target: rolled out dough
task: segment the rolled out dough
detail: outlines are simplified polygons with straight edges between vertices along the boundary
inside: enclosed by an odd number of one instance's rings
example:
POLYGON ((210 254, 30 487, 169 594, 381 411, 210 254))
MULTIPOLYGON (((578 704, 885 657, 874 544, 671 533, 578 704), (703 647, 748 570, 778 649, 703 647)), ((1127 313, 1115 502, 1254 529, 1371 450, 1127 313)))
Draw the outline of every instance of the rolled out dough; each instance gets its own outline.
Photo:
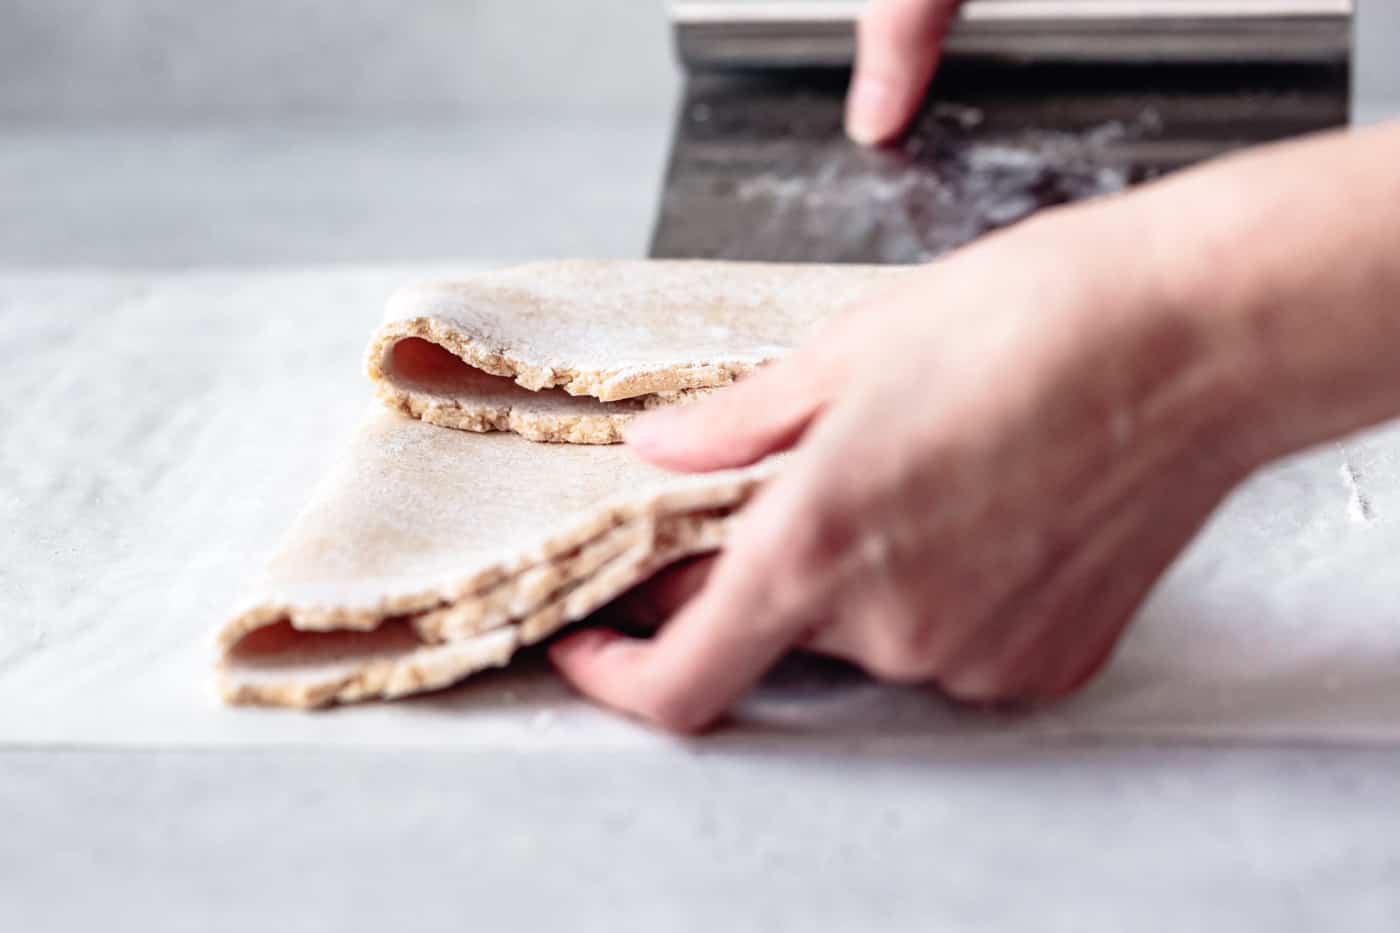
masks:
POLYGON ((220 628, 220 692, 228 702, 308 707, 409 694, 444 686, 481 669, 506 664, 516 649, 541 640, 596 610, 675 560, 721 547, 732 515, 777 467, 777 459, 740 470, 684 477, 646 464, 617 442, 621 426, 637 412, 708 392, 793 346, 822 319, 898 271, 885 268, 678 262, 561 262, 541 263, 399 291, 367 352, 369 374, 386 406, 372 405, 345 455, 295 524, 247 603, 220 628))
POLYGON ((508 433, 480 435, 438 428, 375 405, 367 414, 341 463, 325 480, 291 530, 244 607, 220 627, 220 692, 228 702, 307 706, 400 695, 440 687, 480 669, 504 664, 518 646, 536 642, 596 610, 675 559, 719 548, 730 516, 776 466, 770 462, 742 470, 682 477, 645 464, 621 446, 539 445, 508 433))

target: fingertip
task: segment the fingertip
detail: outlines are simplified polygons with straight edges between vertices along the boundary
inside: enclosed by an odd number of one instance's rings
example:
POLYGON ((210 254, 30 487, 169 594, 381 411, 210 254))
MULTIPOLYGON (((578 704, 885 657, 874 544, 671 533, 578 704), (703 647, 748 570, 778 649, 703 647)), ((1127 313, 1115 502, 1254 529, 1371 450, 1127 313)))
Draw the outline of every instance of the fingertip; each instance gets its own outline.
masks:
POLYGON ((663 465, 671 466, 666 461, 675 457, 676 438, 683 438, 689 433, 685 427, 683 412, 672 410, 659 410, 640 415, 628 422, 622 429, 623 442, 643 459, 663 465))
POLYGON ((899 131, 904 121, 899 96, 889 81, 857 72, 848 93, 845 117, 845 130, 851 140, 863 146, 875 146, 887 141, 899 131))
POLYGON ((685 472, 709 470, 729 466, 732 454, 725 433, 717 427, 725 422, 720 398, 716 397, 649 412, 630 421, 623 429, 623 441, 642 459, 665 468, 685 472))
POLYGON ((638 688, 647 681, 641 673, 647 662, 642 653, 648 643, 644 640, 630 638, 610 629, 594 628, 581 631, 560 639, 549 647, 549 656, 561 676, 584 697, 607 708, 675 734, 696 735, 710 727, 720 715, 667 691, 649 691, 638 688))
POLYGON ((639 415, 627 422, 621 429, 623 442, 640 452, 655 447, 658 439, 663 437, 667 431, 667 424, 674 413, 666 410, 660 410, 639 415))
POLYGON ((719 406, 718 400, 707 400, 676 409, 652 412, 634 419, 623 430, 623 441, 641 458, 658 466, 684 472, 696 472, 740 466, 760 458, 747 452, 753 443, 738 426, 726 431, 719 427, 728 421, 725 415, 727 408, 719 406))
POLYGON ((612 645, 629 640, 623 634, 600 626, 581 630, 564 636, 551 643, 547 649, 551 662, 571 679, 571 674, 583 672, 597 661, 612 645))
POLYGON ((857 23, 855 69, 847 99, 846 132, 852 140, 864 146, 890 142, 900 135, 917 113, 941 56, 942 40, 957 9, 958 0, 909 0, 900 3, 868 3, 857 23))

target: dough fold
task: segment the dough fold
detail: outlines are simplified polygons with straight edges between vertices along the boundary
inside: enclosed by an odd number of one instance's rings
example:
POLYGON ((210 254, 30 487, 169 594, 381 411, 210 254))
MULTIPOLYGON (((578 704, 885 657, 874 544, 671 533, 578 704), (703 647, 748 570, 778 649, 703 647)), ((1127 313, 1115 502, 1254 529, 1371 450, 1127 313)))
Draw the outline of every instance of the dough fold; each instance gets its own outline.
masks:
POLYGON ((319 487, 241 608, 218 628, 220 694, 230 703, 310 707, 405 695, 446 686, 477 671, 506 664, 514 653, 591 614, 674 561, 720 548, 735 514, 780 464, 781 456, 738 471, 677 475, 644 463, 617 442, 624 423, 638 412, 709 392, 792 347, 823 318, 895 272, 875 267, 790 266, 703 262, 562 262, 525 265, 460 281, 410 287, 397 293, 367 352, 368 370, 384 405, 372 404, 340 462, 319 487))
POLYGON ((899 272, 899 267, 679 261, 569 261, 532 263, 460 280, 419 284, 402 289, 390 299, 384 324, 371 340, 365 366, 381 400, 404 413, 439 426, 479 432, 510 431, 536 441, 588 444, 617 443, 624 423, 647 408, 687 401, 699 393, 724 385, 795 347, 823 320, 899 272))
POLYGON ((395 696, 441 687, 478 670, 504 664, 517 648, 540 641, 601 607, 671 562, 720 547, 731 516, 777 467, 776 460, 734 471, 682 477, 645 464, 622 446, 539 445, 509 433, 480 435, 444 430, 375 405, 367 413, 345 457, 323 482, 291 529, 246 604, 220 627, 220 693, 228 702, 304 706, 395 696))

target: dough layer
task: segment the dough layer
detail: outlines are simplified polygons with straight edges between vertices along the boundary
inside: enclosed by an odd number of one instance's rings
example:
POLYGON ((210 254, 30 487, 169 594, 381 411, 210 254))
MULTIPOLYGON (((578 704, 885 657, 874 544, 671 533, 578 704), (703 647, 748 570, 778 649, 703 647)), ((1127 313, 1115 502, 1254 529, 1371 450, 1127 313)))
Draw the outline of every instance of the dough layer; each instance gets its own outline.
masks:
POLYGON ((575 262, 534 264, 398 291, 366 354, 368 373, 384 405, 372 405, 346 452, 292 528, 244 606, 219 628, 221 696, 229 702, 307 707, 405 695, 448 685, 476 671, 505 664, 515 652, 588 615, 677 559, 721 548, 734 514, 778 467, 779 457, 744 470, 678 476, 642 462, 618 442, 626 422, 648 408, 692 401, 791 349, 825 319, 897 273, 898 268, 703 262, 575 262))
POLYGON ((468 431, 510 431, 535 441, 587 444, 616 444, 627 421, 645 409, 688 400, 700 392, 724 385, 791 350, 827 318, 900 273, 898 267, 675 261, 567 261, 529 264, 456 281, 428 283, 406 287, 390 299, 385 322, 370 342, 365 365, 379 397, 389 406, 433 424, 468 431))
POLYGON ((400 696, 447 685, 475 671, 505 663, 519 647, 539 641, 591 613, 677 559, 720 548, 732 515, 776 467, 773 461, 742 470, 692 476, 674 475, 643 463, 626 448, 536 444, 508 433, 481 436, 434 427, 375 405, 368 412, 347 453, 297 520, 247 604, 220 628, 219 690, 226 702, 305 706, 400 696))

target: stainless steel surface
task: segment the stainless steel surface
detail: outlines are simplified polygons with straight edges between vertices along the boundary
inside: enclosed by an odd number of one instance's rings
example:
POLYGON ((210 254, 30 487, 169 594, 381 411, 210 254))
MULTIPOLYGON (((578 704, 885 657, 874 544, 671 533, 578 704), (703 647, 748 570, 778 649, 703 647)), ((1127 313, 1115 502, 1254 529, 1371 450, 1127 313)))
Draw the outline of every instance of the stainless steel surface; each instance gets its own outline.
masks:
POLYGON ((1019 66, 950 63, 941 70, 923 114, 898 144, 871 150, 847 141, 841 127, 846 74, 843 70, 693 73, 687 84, 651 251, 654 256, 776 260, 912 262, 930 259, 1041 208, 1105 194, 1234 149, 1346 123, 1348 111, 1348 71, 1334 66, 1197 67, 1019 66))
POLYGON ((962 7, 923 113, 900 143, 872 151, 847 142, 840 128, 854 20, 862 4, 784 0, 717 2, 689 0, 671 5, 674 28, 688 79, 652 249, 654 256, 784 260, 910 262, 927 260, 1041 208, 1105 194, 1227 151, 1341 124, 1348 118, 1351 0, 973 0, 962 7))
MULTIPOLYGON (((1340 62, 1350 55, 1352 0, 971 0, 962 7, 945 43, 948 56, 1018 61, 1103 62, 1340 62)), ((690 68, 745 67, 807 67, 848 65, 853 59, 853 24, 863 4, 856 2, 814 2, 810 0, 679 0, 671 5, 681 57, 690 68)))

